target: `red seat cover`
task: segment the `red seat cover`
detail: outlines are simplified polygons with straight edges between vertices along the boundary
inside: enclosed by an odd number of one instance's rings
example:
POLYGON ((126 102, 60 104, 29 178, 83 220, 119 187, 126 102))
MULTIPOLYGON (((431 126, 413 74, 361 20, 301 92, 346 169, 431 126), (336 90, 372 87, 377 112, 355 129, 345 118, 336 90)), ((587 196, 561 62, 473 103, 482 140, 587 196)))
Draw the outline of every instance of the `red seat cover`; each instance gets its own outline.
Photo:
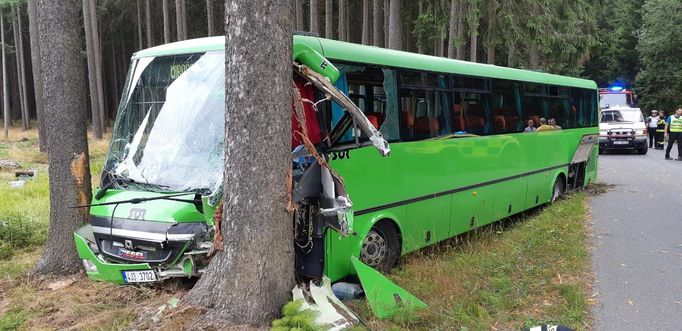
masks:
MULTIPOLYGON (((306 130, 310 140, 313 144, 317 144, 321 142, 322 138, 317 115, 311 104, 307 102, 303 102, 303 107, 306 125, 306 130)), ((302 143, 297 132, 300 132, 299 122, 295 114, 295 108, 292 103, 292 148, 301 144, 302 143)), ((303 82, 295 81, 296 86, 300 93, 302 99, 306 99, 314 101, 314 93, 312 85, 307 85, 303 82)))

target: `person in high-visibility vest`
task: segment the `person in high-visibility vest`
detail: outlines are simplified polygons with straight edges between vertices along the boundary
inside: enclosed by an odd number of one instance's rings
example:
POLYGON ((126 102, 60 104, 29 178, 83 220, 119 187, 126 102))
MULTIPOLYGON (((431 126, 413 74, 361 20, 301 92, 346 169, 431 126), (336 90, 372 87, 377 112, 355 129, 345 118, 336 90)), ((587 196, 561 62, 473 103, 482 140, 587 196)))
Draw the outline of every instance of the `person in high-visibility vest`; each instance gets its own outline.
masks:
POLYGON ((678 154, 677 161, 682 161, 682 107, 677 109, 676 113, 668 118, 665 130, 669 137, 665 157, 668 160, 672 159, 670 156, 670 152, 674 143, 677 142, 678 154))
POLYGON ((659 114, 659 119, 657 124, 656 135, 656 142, 655 149, 659 149, 663 151, 665 142, 664 143, 665 137, 666 117, 664 111, 660 111, 659 114))

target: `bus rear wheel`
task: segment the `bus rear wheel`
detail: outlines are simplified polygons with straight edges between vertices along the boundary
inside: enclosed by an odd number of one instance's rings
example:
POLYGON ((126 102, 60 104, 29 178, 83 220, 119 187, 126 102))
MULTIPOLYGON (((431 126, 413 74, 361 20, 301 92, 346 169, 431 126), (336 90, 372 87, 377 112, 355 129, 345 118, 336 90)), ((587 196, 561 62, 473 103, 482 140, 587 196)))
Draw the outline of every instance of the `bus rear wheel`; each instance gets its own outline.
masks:
POLYGON ((372 228, 363 240, 360 255, 360 260, 364 263, 382 272, 388 271, 396 264, 400 254, 400 242, 397 231, 393 225, 388 222, 379 222, 372 228))
POLYGON ((551 202, 553 202, 557 200, 563 194, 565 189, 564 184, 564 183, 561 176, 560 176, 556 178, 556 179, 553 186, 551 198, 551 202))

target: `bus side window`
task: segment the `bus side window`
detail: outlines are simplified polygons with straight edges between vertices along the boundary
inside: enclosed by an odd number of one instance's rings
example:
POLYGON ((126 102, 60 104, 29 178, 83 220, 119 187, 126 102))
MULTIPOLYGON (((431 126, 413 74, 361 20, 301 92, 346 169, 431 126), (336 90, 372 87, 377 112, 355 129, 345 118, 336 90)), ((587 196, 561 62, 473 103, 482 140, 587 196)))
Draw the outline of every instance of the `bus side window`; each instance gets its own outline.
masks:
POLYGON ((511 81, 495 79, 497 80, 493 80, 493 95, 492 99, 493 115, 493 127, 494 133, 502 133, 521 132, 525 126, 525 122, 521 121, 520 108, 517 104, 515 89, 515 83, 511 81))

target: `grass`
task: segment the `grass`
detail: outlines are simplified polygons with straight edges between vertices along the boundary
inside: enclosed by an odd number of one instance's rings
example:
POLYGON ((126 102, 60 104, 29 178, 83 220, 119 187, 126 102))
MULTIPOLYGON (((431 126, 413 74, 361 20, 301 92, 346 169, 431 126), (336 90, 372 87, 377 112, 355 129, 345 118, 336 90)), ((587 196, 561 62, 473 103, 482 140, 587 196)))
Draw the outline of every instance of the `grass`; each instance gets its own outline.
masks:
MULTIPOLYGON (((545 323, 556 323, 582 330, 590 328, 588 291, 590 280, 586 199, 588 194, 578 192, 550 206, 475 231, 405 257, 400 267, 389 275, 392 280, 427 303, 430 309, 423 311, 405 311, 390 320, 381 321, 374 319, 364 300, 350 303, 371 329, 464 330, 516 330, 545 323)), ((182 291, 151 289, 146 287, 120 286, 92 282, 82 275, 75 276, 72 286, 50 291, 49 285, 62 279, 26 277, 26 272, 35 264, 40 255, 47 231, 49 215, 49 194, 46 157, 37 150, 37 132, 12 129, 9 140, 0 140, 0 158, 18 161, 24 169, 37 169, 38 176, 19 189, 11 189, 8 182, 14 179, 14 172, 0 170, 0 330, 62 329, 67 328, 83 330, 120 330, 139 324, 138 315, 151 315, 172 296, 182 296, 182 291)), ((91 171, 93 175, 93 187, 97 186, 108 143, 106 138, 101 141, 90 140, 91 171)), ((599 193, 608 188, 596 185, 592 192, 599 193)))
POLYGON ((578 192, 552 205, 506 221, 491 225, 441 244, 428 250, 408 255, 400 267, 388 277, 430 305, 428 310, 399 314, 393 320, 381 321, 374 319, 363 301, 357 301, 352 304, 372 329, 499 330, 516 330, 548 323, 565 325, 580 330, 589 329, 590 321, 588 298, 590 279, 587 218, 586 195, 578 192))

